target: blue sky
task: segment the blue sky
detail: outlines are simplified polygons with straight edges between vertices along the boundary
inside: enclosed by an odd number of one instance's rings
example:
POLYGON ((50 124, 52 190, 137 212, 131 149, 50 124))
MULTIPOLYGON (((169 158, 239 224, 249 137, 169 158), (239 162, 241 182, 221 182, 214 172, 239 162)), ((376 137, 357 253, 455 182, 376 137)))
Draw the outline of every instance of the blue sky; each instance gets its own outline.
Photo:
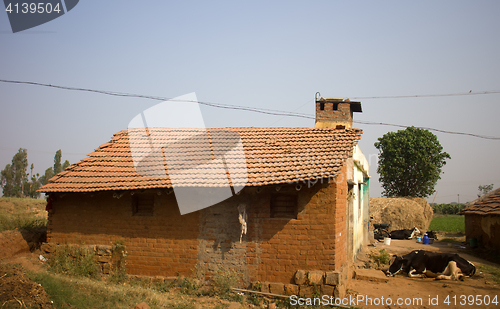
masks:
MULTIPOLYGON (((63 16, 41 26, 13 34, 5 11, 0 12, 0 78, 158 96, 170 98, 196 91, 198 100, 203 101, 314 114, 314 95, 318 90, 322 96, 347 98, 405 95, 460 93, 500 90, 500 1, 175 1, 109 1, 81 1, 74 9, 63 16)), ((2 134, 0 149, 0 168, 6 166, 20 147, 27 148, 29 161, 35 164, 35 172, 41 173, 52 165, 55 151, 62 148, 63 159, 75 163, 99 145, 108 141, 115 132, 126 129, 130 120, 141 111, 159 103, 143 99, 114 97, 90 93, 0 83, 0 127, 2 134)), ((355 120, 420 126, 500 137, 498 121, 500 94, 390 99, 361 99, 364 113, 355 115, 355 120)), ((500 187, 499 141, 434 132, 451 157, 437 186, 436 202, 462 201, 470 201, 476 197, 478 185, 493 183, 500 187)), ((314 127, 314 120, 201 107, 208 127, 244 126, 314 127)), ((377 151, 373 146, 379 136, 399 128, 386 126, 354 124, 365 131, 360 145, 371 165, 371 197, 379 197, 381 192, 376 171, 377 151)))

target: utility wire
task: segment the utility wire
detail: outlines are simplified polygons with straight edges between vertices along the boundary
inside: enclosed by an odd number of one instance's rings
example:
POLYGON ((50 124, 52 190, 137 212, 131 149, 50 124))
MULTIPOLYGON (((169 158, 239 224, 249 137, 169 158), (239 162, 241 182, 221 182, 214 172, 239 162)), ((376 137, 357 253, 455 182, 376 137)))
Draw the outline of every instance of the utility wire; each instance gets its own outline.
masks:
POLYGON ((350 99, 383 99, 404 98, 413 98, 434 97, 439 97, 460 96, 479 95, 496 94, 500 94, 500 91, 488 91, 472 92, 472 90, 467 93, 463 93, 441 94, 436 94, 414 95, 402 95, 386 96, 382 96, 360 97, 354 97, 350 99))
MULTIPOLYGON (((463 135, 486 139, 496 140, 500 140, 500 137, 481 135, 470 133, 451 131, 444 130, 426 127, 420 127, 418 126, 417 128, 425 129, 430 131, 434 131, 443 133, 452 134, 463 135)), ((359 121, 353 120, 353 122, 362 124, 373 125, 378 125, 393 126, 397 127, 406 128, 410 126, 395 124, 377 122, 363 121, 359 121)))
MULTIPOLYGON (((62 86, 42 83, 34 82, 22 81, 6 80, 0 79, 0 82, 8 83, 32 85, 48 87, 67 90, 89 92, 102 94, 114 96, 127 97, 150 99, 152 100, 163 101, 173 100, 172 98, 168 98, 155 96, 135 94, 117 92, 111 91, 99 90, 83 88, 62 86)), ((267 114, 273 115, 286 116, 300 117, 312 119, 315 119, 315 117, 309 114, 289 112, 269 109, 261 108, 254 108, 242 106, 207 102, 183 100, 175 100, 176 102, 197 103, 204 105, 218 108, 242 110, 267 114)))
MULTIPOLYGON (((83 88, 62 86, 35 82, 8 80, 0 79, 0 82, 8 83, 34 85, 74 91, 82 91, 122 97, 131 97, 148 99, 162 101, 172 100, 173 99, 153 96, 116 92, 83 88)), ((203 102, 197 101, 175 100, 181 102, 196 103, 217 108, 240 110, 273 115, 295 117, 310 119, 316 119, 313 115, 308 114, 282 111, 262 108, 254 108, 242 106, 217 103, 203 102)), ((493 94, 500 93, 500 91, 486 91, 474 93, 448 94, 424 95, 402 96, 359 97, 352 98, 354 99, 367 99, 390 98, 430 97, 435 96, 455 96, 466 95, 493 94)), ((500 137, 482 135, 463 132, 450 131, 426 127, 417 127, 424 129, 449 134, 463 135, 492 140, 500 140, 500 137)), ((373 125, 381 125, 405 128, 410 126, 388 123, 353 120, 354 123, 373 125)))

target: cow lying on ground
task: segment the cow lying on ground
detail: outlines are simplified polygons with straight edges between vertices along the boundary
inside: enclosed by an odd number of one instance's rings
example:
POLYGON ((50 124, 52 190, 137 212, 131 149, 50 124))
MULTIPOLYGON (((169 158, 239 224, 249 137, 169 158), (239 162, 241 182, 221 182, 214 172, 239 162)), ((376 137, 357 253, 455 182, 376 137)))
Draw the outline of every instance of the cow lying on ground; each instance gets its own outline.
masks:
POLYGON ((386 275, 393 276, 401 271, 411 277, 433 277, 437 279, 448 279, 455 280, 462 279, 464 275, 469 277, 475 274, 476 269, 474 265, 457 254, 432 252, 423 250, 415 250, 408 254, 398 257, 395 254, 391 260, 391 264, 389 268, 386 272, 386 275))
POLYGON ((390 238, 393 239, 412 239, 416 233, 420 233, 420 230, 416 227, 412 228, 414 229, 393 230, 395 231, 390 232, 390 238))

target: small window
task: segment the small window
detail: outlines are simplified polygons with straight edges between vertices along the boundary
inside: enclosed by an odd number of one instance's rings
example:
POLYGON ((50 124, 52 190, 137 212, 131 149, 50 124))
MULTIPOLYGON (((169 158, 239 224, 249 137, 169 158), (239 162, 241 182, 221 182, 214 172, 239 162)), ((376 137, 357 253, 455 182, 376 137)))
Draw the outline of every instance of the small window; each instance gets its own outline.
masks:
POLYGON ((271 197, 270 209, 271 214, 271 218, 284 218, 297 219, 297 207, 298 209, 297 195, 289 194, 276 194, 271 197))
POLYGON ((133 215, 142 216, 151 216, 153 215, 154 205, 154 196, 153 194, 150 194, 146 195, 137 195, 133 197, 133 215))
POLYGON ((336 111, 338 110, 338 107, 339 103, 333 103, 333 110, 336 111))
POLYGON ((320 102, 320 110, 324 110, 325 107, 325 103, 324 102, 320 102))

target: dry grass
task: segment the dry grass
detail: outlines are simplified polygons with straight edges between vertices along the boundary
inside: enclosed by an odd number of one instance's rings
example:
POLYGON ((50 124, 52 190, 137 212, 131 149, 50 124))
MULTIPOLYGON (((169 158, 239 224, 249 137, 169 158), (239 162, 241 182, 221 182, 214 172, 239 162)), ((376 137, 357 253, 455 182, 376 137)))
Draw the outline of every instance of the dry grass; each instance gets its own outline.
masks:
MULTIPOLYGON (((42 285, 50 298, 54 303, 54 308, 133 308, 138 304, 142 302, 146 303, 152 308, 164 308, 183 309, 206 308, 226 308, 231 304, 229 300, 214 296, 210 297, 206 296, 202 296, 197 293, 189 294, 182 293, 179 287, 171 287, 163 289, 158 289, 156 285, 150 280, 146 279, 130 279, 120 283, 111 282, 105 278, 98 280, 92 278, 71 276, 42 270, 43 271, 33 272, 29 274, 32 280, 42 285)), ((247 305, 246 308, 253 307, 247 305)))
POLYGON ((193 300, 186 296, 176 293, 160 293, 148 288, 136 285, 124 284, 114 284, 104 280, 94 280, 89 278, 69 276, 45 271, 30 274, 34 281, 42 285, 57 308, 132 308, 139 303, 145 302, 152 308, 194 308, 194 304, 193 300))
POLYGON ((0 200, 0 232, 7 230, 22 229, 30 230, 38 228, 46 227, 47 221, 47 213, 45 210, 46 201, 43 199, 19 198, 10 198, 2 197, 0 200))

